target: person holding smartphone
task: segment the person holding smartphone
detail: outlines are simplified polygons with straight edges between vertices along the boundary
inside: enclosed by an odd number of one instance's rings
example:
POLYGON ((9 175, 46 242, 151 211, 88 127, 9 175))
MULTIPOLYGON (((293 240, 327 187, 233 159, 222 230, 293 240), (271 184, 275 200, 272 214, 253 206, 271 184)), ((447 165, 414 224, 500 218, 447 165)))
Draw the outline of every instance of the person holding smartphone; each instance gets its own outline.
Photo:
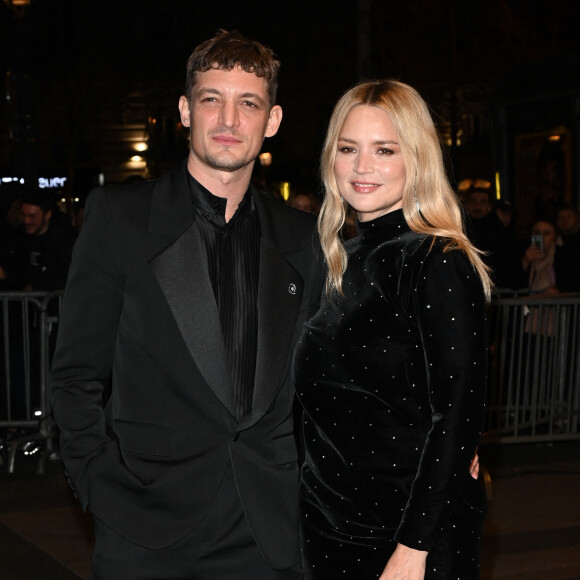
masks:
POLYGON ((562 247, 556 244, 557 236, 555 225, 547 219, 538 219, 533 226, 529 245, 522 258, 522 268, 527 278, 529 288, 532 293, 557 294, 561 292, 573 292, 580 291, 580 277, 578 273, 580 264, 569 255, 562 251, 562 247))

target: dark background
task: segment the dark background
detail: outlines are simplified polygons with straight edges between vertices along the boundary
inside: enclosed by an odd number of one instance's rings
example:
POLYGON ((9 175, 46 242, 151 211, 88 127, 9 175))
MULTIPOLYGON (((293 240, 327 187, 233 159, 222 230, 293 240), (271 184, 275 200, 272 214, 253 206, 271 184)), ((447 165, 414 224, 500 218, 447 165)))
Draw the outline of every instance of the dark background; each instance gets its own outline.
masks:
POLYGON ((3 175, 67 176, 64 192, 83 197, 97 179, 121 182, 133 173, 155 178, 187 154, 187 135, 178 122, 177 101, 183 90, 186 60, 193 48, 220 28, 235 29, 270 46, 282 62, 278 100, 285 112, 280 133, 264 145, 274 158, 268 180, 305 183, 316 189, 318 156, 332 107, 342 92, 360 78, 393 77, 415 86, 429 102, 448 152, 453 181, 481 178, 495 185, 496 171, 504 199, 517 199, 519 135, 547 134, 559 128, 566 127, 567 197, 578 202, 578 139, 580 123, 580 1, 574 0, 385 0, 282 2, 167 0, 31 0, 29 7, 18 12, 4 2, 0 7, 0 90, 4 98, 0 113, 0 171, 3 175), (133 143, 141 138, 150 144, 142 165, 129 164, 133 143))

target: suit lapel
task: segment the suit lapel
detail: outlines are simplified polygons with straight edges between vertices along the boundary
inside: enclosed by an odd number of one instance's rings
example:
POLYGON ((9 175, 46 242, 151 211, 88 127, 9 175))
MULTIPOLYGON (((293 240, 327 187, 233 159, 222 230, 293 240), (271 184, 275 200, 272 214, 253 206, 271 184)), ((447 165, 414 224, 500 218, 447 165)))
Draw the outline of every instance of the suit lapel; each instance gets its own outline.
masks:
POLYGON ((149 227, 152 243, 149 265, 163 292, 192 358, 207 383, 228 411, 235 415, 232 380, 229 374, 219 315, 207 269, 206 260, 198 231, 194 225, 194 214, 184 167, 180 173, 172 172, 167 180, 159 183, 154 192, 149 227))
MULTIPOLYGON (((182 166, 157 183, 153 193, 149 223, 149 265, 163 292, 192 358, 209 386, 228 411, 235 416, 232 380, 229 371, 219 315, 197 229, 193 226, 195 219, 186 176, 186 168, 182 166)), ((258 334, 256 368, 252 412, 242 421, 241 428, 249 427, 264 415, 281 387, 285 375, 305 282, 292 264, 292 256, 303 251, 283 213, 279 215, 254 192, 253 196, 259 215, 261 232, 258 298, 258 334)))
POLYGON ((295 236, 288 234, 288 224, 276 216, 257 194, 253 194, 259 214, 261 231, 260 267, 258 297, 258 334, 256 367, 252 411, 242 422, 242 427, 248 427, 253 424, 265 414, 279 390, 286 373, 292 339, 301 302, 304 283, 302 277, 292 265, 288 259, 292 254, 302 250, 295 242, 295 236))

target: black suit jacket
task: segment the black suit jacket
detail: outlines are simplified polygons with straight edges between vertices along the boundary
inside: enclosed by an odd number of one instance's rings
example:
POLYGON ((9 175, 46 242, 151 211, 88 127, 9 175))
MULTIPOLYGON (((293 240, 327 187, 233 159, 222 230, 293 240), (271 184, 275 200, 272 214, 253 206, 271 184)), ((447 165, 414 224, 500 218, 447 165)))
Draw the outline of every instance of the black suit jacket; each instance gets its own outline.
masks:
POLYGON ((95 189, 89 197, 83 228, 75 249, 64 299, 57 346, 51 374, 51 399, 54 415, 61 432, 61 452, 73 486, 84 509, 135 544, 155 549, 171 545, 195 527, 208 509, 227 465, 232 465, 241 500, 259 547, 275 569, 293 566, 299 559, 297 520, 297 457, 292 420, 293 393, 289 375, 292 351, 304 321, 317 307, 323 279, 313 218, 253 193, 261 226, 257 361, 252 412, 240 422, 236 421, 232 388, 216 303, 207 270, 205 252, 200 244, 184 166, 158 180, 129 186, 95 189))

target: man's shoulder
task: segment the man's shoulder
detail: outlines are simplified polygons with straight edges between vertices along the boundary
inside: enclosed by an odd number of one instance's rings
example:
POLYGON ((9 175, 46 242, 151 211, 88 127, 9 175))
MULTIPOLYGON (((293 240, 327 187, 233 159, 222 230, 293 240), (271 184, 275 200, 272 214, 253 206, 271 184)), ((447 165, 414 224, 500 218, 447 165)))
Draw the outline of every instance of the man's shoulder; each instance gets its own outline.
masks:
POLYGON ((51 221, 47 230, 45 234, 43 234, 43 240, 47 245, 60 244, 74 241, 74 236, 72 232, 72 228, 65 227, 65 225, 51 221))
POLYGON ((280 232, 288 231, 297 234, 307 234, 309 237, 316 228, 317 218, 313 215, 308 213, 291 207, 282 202, 258 192, 254 192, 254 199, 259 207, 258 207, 261 223, 265 220, 269 221, 271 226, 276 228, 280 232))
POLYGON ((90 215, 108 215, 121 222, 145 219, 149 216, 154 191, 157 186, 166 176, 157 179, 127 184, 106 185, 94 188, 87 197, 85 207, 85 219, 90 215))
POLYGON ((100 203, 107 203, 115 205, 122 205, 140 201, 150 196, 156 184, 163 178, 153 180, 148 180, 127 184, 108 184, 94 188, 88 195, 87 202, 91 204, 100 203))
POLYGON ((574 233, 561 236, 563 244, 563 247, 568 248, 575 250, 580 250, 580 231, 574 233))
POLYGON ((118 233, 126 232, 131 233, 145 230, 151 211, 151 202, 153 187, 153 182, 144 182, 127 185, 107 185, 95 188, 89 193, 86 200, 83 224, 80 237, 87 237, 89 230, 91 236, 100 236, 106 229, 106 224, 111 224, 118 233))
POLYGON ((288 220, 297 227, 302 227, 308 230, 316 227, 317 221, 316 216, 307 212, 289 206, 283 203, 277 203, 276 206, 280 213, 280 217, 283 219, 288 220))
POLYGON ((145 206, 149 208, 151 201, 155 196, 159 195, 158 204, 171 203, 177 197, 182 197, 187 187, 184 165, 182 164, 154 179, 145 179, 128 183, 112 184, 101 186, 92 190, 87 199, 87 207, 104 204, 117 211, 130 210, 145 206))
POLYGON ((499 249, 503 249, 507 246, 513 246, 516 242, 515 236, 500 221, 495 212, 491 212, 486 217, 471 221, 475 235, 474 242, 477 247, 485 251, 496 251, 499 249))

